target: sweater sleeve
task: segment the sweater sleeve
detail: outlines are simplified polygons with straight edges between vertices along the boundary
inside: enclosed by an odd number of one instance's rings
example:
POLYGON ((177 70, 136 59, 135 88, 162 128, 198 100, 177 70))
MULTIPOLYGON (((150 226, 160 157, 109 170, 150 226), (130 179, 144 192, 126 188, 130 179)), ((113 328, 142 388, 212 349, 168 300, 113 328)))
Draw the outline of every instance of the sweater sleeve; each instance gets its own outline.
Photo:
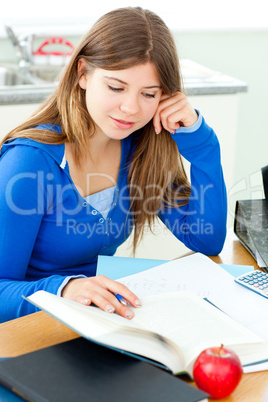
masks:
POLYGON ((0 255, 1 262, 0 271, 0 322, 16 318, 37 311, 35 307, 23 299, 22 295, 27 296, 38 290, 43 289, 55 294, 65 278, 59 275, 55 275, 37 280, 27 280, 27 271, 35 242, 42 220, 50 201, 49 186, 47 186, 47 176, 50 171, 49 164, 42 151, 33 147, 21 146, 15 146, 6 152, 0 159, 0 255))
POLYGON ((176 143, 181 154, 191 164, 190 168, 191 194, 188 204, 177 208, 161 209, 159 217, 177 238, 193 251, 200 252, 207 255, 216 255, 222 250, 226 235, 227 204, 226 189, 222 170, 219 143, 216 135, 212 129, 206 123, 203 117, 200 115, 194 131, 190 128, 179 128, 172 137, 176 143))

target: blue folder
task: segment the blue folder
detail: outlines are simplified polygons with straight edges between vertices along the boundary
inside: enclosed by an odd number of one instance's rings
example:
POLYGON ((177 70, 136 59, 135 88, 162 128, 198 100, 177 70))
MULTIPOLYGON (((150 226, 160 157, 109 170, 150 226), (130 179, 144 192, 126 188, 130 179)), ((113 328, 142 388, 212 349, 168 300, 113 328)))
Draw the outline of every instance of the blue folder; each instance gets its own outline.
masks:
MULTIPOLYGON (((110 256, 98 255, 97 271, 96 275, 103 275, 115 280, 144 271, 145 270, 158 266, 165 263, 170 261, 164 260, 145 259, 139 258, 120 257, 114 256, 110 256)), ((218 264, 225 270, 235 277, 239 277, 238 276, 248 272, 254 270, 254 266, 218 264)))

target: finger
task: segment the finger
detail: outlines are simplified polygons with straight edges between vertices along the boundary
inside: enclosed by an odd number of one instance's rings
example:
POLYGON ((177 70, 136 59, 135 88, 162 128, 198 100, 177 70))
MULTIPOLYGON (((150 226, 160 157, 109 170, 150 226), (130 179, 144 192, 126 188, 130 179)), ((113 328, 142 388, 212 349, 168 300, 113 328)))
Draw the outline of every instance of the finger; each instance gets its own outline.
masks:
POLYGON ((128 319, 130 319, 134 317, 134 312, 130 309, 128 308, 126 304, 122 304, 118 299, 118 298, 115 296, 119 294, 112 294, 111 292, 107 291, 104 296, 104 298, 110 302, 115 308, 116 313, 128 319))
POLYGON ((157 110, 153 118, 153 123, 155 130, 156 134, 159 134, 162 130, 162 128, 160 116, 158 109, 157 110))
POLYGON ((169 95, 162 94, 160 100, 158 107, 155 114, 153 118, 153 123, 155 130, 156 134, 159 134, 162 130, 161 120, 160 118, 159 111, 162 109, 159 109, 159 106, 163 100, 167 99, 171 96, 169 95))
POLYGON ((187 99, 185 95, 179 92, 173 94, 168 96, 169 95, 163 95, 165 96, 161 97, 159 105, 160 110, 164 109, 165 108, 170 105, 179 101, 187 101, 187 99))
POLYGON ((175 111, 174 113, 170 114, 165 118, 164 117, 162 123, 164 128, 168 131, 174 134, 175 130, 179 129, 183 124, 184 115, 183 111, 175 111))
POLYGON ((173 131, 181 126, 189 127, 195 124, 198 118, 198 116, 195 110, 188 101, 186 97, 178 100, 174 103, 169 103, 164 109, 162 104, 159 113, 162 125, 165 129, 169 131, 173 131))
POLYGON ((89 306, 91 303, 91 299, 90 299, 86 297, 80 296, 77 301, 82 304, 89 306))
POLYGON ((134 315, 133 311, 128 308, 128 307, 121 304, 116 298, 113 294, 108 291, 106 291, 103 296, 99 293, 95 292, 94 293, 91 297, 94 303, 95 304, 104 311, 111 313, 115 312, 123 317, 129 319, 133 319, 134 315))
POLYGON ((164 101, 164 100, 169 98, 173 96, 173 94, 162 94, 160 100, 160 102, 164 101))
POLYGON ((175 92, 167 94, 163 93, 162 94, 160 99, 161 101, 166 99, 175 97, 175 96, 183 98, 186 98, 186 95, 183 93, 179 91, 175 91, 175 92))
POLYGON ((117 314, 118 314, 125 318, 130 320, 131 319, 134 317, 134 312, 130 309, 128 307, 124 306, 123 305, 119 303, 120 305, 121 306, 115 309, 117 314))
POLYGON ((168 131, 179 128, 180 125, 178 124, 180 120, 180 118, 182 118, 184 114, 184 105, 179 101, 177 102, 172 104, 167 107, 160 112, 160 117, 162 125, 168 131))
POLYGON ((116 304, 115 309, 116 313, 120 315, 125 318, 130 319, 132 319, 134 317, 134 313, 130 308, 125 305, 124 305, 117 301, 116 304))
POLYGON ((164 110, 167 115, 170 107, 172 108, 171 113, 177 108, 178 109, 183 107, 185 105, 182 103, 177 103, 185 100, 185 96, 180 93, 178 95, 174 96, 169 96, 165 95, 161 98, 161 102, 159 104, 156 112, 153 119, 153 123, 157 134, 161 131, 163 126, 164 126, 163 121, 163 112, 164 110))
POLYGON ((161 118, 162 114, 169 110, 173 111, 177 109, 178 110, 180 110, 184 108, 187 108, 188 104, 187 100, 186 99, 182 99, 179 97, 173 97, 175 98, 168 99, 159 105, 158 110, 161 118))
POLYGON ((118 294, 120 295, 131 304, 135 307, 140 307, 141 303, 137 296, 124 285, 119 282, 110 279, 104 276, 101 279, 102 286, 103 286, 110 292, 114 294, 118 294))
POLYGON ((114 281, 113 288, 112 290, 114 294, 118 294, 120 295, 134 307, 141 307, 141 302, 137 296, 124 285, 118 282, 114 281))
POLYGON ((156 134, 159 134, 162 130, 163 127, 162 127, 160 115, 161 110, 166 107, 164 101, 169 99, 172 98, 169 102, 172 103, 174 102, 173 98, 173 94, 171 95, 166 94, 162 94, 160 100, 158 107, 155 114, 153 118, 153 124, 155 128, 156 134))
POLYGON ((100 288, 100 289, 92 291, 90 291, 90 298, 93 303, 97 306, 103 310, 107 312, 112 313, 115 311, 115 306, 106 298, 100 294, 100 292, 104 293, 105 292, 104 290, 100 288))

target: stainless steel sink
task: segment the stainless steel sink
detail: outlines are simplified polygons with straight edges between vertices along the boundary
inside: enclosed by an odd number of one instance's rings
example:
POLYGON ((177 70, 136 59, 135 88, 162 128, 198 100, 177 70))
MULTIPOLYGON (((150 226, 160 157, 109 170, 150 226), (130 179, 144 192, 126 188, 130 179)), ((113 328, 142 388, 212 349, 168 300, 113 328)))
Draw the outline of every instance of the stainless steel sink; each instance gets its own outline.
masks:
POLYGON ((56 65, 39 65, 33 64, 32 55, 32 47, 33 35, 31 35, 20 37, 14 31, 12 27, 4 25, 8 36, 14 47, 17 58, 17 63, 0 63, 0 105, 12 105, 19 104, 40 103, 48 97, 54 91, 58 84, 59 74, 63 67, 56 65))
POLYGON ((23 85, 32 84, 32 81, 25 75, 21 73, 18 69, 10 67, 0 65, 0 86, 6 86, 23 85))
POLYGON ((48 83, 56 82, 59 80, 59 76, 63 68, 62 66, 44 65, 33 65, 28 68, 28 72, 32 75, 34 79, 37 78, 39 82, 42 81, 45 83, 50 82, 48 83))
POLYGON ((0 63, 0 88, 4 91, 12 85, 13 90, 15 86, 34 85, 52 85, 57 83, 59 74, 62 69, 62 66, 52 65, 37 65, 32 62, 32 47, 33 35, 30 35, 23 37, 18 36, 12 27, 8 25, 4 25, 8 36, 14 47, 18 61, 17 64, 0 63))
POLYGON ((14 64, 0 64, 0 87, 5 87, 27 85, 48 85, 57 82, 60 73, 62 69, 62 66, 38 65, 31 65, 28 67, 21 68, 14 64))
POLYGON ((51 66, 41 65, 43 66, 32 65, 21 67, 18 65, 10 63, 0 63, 0 105, 31 104, 39 104, 45 100, 54 91, 58 84, 58 76, 62 68, 61 66, 51 66))

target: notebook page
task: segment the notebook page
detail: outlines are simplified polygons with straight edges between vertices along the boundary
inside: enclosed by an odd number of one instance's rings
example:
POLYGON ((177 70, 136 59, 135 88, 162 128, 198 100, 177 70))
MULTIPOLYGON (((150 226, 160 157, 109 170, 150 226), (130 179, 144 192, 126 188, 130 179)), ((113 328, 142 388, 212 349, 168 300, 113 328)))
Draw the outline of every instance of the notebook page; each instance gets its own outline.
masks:
POLYGON ((231 317, 240 323, 256 333, 268 342, 268 300, 262 297, 234 282, 234 278, 223 269, 207 257, 199 253, 196 253, 185 257, 175 260, 137 274, 122 278, 119 281, 131 289, 140 298, 146 295, 151 295, 166 292, 189 290, 195 293, 202 298, 206 298, 231 317))
MULTIPOLYGON (((210 296, 210 286, 206 286, 200 281, 204 273, 208 274, 219 268, 218 265, 212 262, 213 266, 208 266, 208 264, 211 260, 199 253, 197 253, 186 257, 171 261, 161 265, 136 274, 125 277, 118 280, 133 291, 138 296, 142 297, 143 296, 152 295, 163 292, 167 292, 187 290, 193 290, 202 298, 210 296)), ((215 275, 214 277, 210 275, 206 279, 207 284, 215 282, 215 275)))

